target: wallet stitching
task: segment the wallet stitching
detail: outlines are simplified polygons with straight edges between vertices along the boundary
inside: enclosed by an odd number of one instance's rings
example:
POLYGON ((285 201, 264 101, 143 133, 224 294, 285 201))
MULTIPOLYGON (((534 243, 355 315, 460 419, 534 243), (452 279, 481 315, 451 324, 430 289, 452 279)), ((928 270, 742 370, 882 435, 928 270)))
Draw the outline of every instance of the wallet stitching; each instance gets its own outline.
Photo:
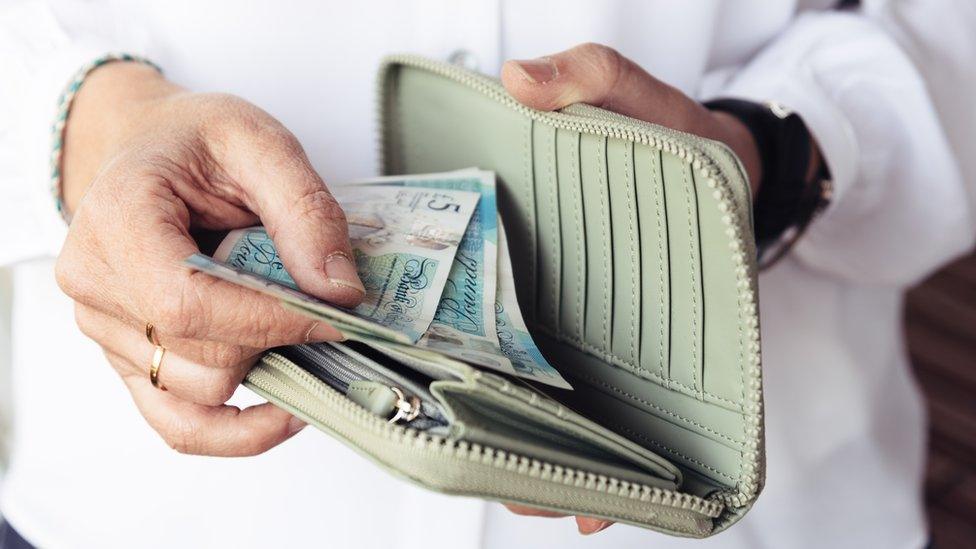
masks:
MULTIPOLYGON (((403 150, 403 156, 400 160, 401 166, 396 167, 399 169, 403 167, 408 157, 412 156, 410 153, 410 147, 404 139, 404 130, 402 117, 398 117, 394 125, 400 145, 403 150)), ((398 113, 404 112, 403 107, 403 103, 404 99, 402 94, 396 94, 396 100, 397 104, 396 111, 398 113)))
POLYGON ((577 300, 575 310, 576 314, 577 334, 582 335, 585 331, 584 272, 584 267, 587 261, 585 247, 585 220, 581 212, 582 192, 582 166, 580 154, 582 133, 580 133, 572 144, 572 150, 576 159, 576 179, 575 194, 573 198, 573 209, 577 226, 581 227, 580 236, 577 240, 578 244, 577 275, 577 300))
MULTIPOLYGON (((502 393, 516 400, 521 404, 529 406, 542 415, 537 420, 546 426, 553 428, 571 436, 578 436, 580 432, 601 438, 606 442, 613 439, 604 437, 594 430, 573 419, 566 418, 564 414, 567 408, 553 400, 532 401, 526 398, 526 393, 518 387, 509 386, 507 380, 502 379, 506 388, 501 389, 502 393), (546 417, 551 414, 570 423, 572 427, 567 426, 563 423, 546 417), (549 408, 543 403, 549 403, 549 408)), ((645 456, 640 456, 644 459, 667 471, 667 466, 656 462, 654 458, 649 458, 645 456)), ((469 395, 475 395, 475 391, 469 388, 465 388, 461 391, 469 395)), ((600 442, 589 442, 606 451, 613 452, 602 447, 600 442)), ((527 393, 532 398, 536 397, 536 393, 527 393)), ((659 459, 664 460, 660 456, 654 455, 659 459)))
MULTIPOLYGON (((692 335, 692 343, 691 347, 692 359, 692 385, 691 390, 698 393, 698 348, 698 299, 695 281, 690 285, 691 291, 692 310, 695 312, 691 323, 692 335)), ((689 242, 694 243, 696 239, 693 231, 691 201, 691 192, 693 192, 693 183, 689 184, 688 175, 689 170, 682 168, 682 179, 685 199, 688 228, 689 242)), ((696 273, 694 247, 691 243, 688 250, 690 271, 693 279, 696 273)))
POLYGON ((698 281, 698 288, 701 298, 701 314, 699 319, 701 334, 700 341, 700 349, 701 359, 693 364, 693 373, 699 381, 699 398, 704 401, 705 385, 705 356, 707 350, 705 346, 707 325, 706 297, 704 285, 704 270, 702 249, 701 208, 698 191, 698 182, 693 169, 689 166, 688 171, 691 183, 691 195, 694 199, 695 215, 695 224, 697 237, 698 281))
POLYGON ((712 472, 737 484, 736 478, 702 462, 694 458, 687 456, 680 452, 657 441, 632 430, 624 426, 618 425, 618 427, 625 431, 630 433, 635 436, 674 455, 700 466, 712 472))
MULTIPOLYGON (((666 223, 662 232, 662 216, 657 214, 656 219, 659 236, 663 233, 664 239, 658 238, 659 296, 660 312, 658 316, 659 322, 659 359, 660 379, 665 379, 665 362, 664 351, 665 347, 664 324, 664 317, 663 312, 665 308, 664 299, 664 244, 668 242, 668 229, 666 223)), ((652 184, 656 209, 656 213, 662 211, 661 193, 663 193, 663 184, 659 179, 661 164, 660 151, 653 155, 656 164, 652 170, 652 184)), ((669 295, 668 302, 670 310, 670 276, 667 287, 669 295)), ((667 213, 663 207, 665 222, 667 213)), ((668 254, 670 259, 670 250, 668 254)))
MULTIPOLYGON (((636 201, 634 190, 635 179, 632 158, 633 143, 624 147, 624 158, 625 172, 630 175, 631 179, 627 188, 627 203, 628 225, 631 235, 640 235, 639 224, 635 231, 634 220, 634 211, 633 206, 636 201)), ((644 373, 644 368, 640 365, 639 358, 638 341, 636 331, 636 327, 639 321, 638 314, 640 305, 637 293, 637 280, 631 279, 631 321, 630 326, 631 356, 638 371, 644 373)), ((637 244, 634 238, 630 238, 630 250, 633 272, 640 273, 640 264, 637 249, 637 244)))
POLYGON ((738 441, 724 434, 718 432, 696 421, 675 412, 659 406, 637 396, 627 392, 590 375, 577 372, 577 376, 598 384, 610 390, 635 401, 650 407, 674 418, 688 423, 737 446, 743 445, 744 441, 738 441))
MULTIPOLYGON (((537 215, 534 197, 535 187, 533 157, 533 138, 535 121, 530 118, 528 124, 525 129, 524 144, 525 159, 524 170, 525 179, 529 183, 523 187, 523 198, 525 205, 523 212, 525 220, 525 225, 531 233, 527 243, 532 263, 530 271, 529 288, 536 288, 536 233, 534 217, 537 215)), ((535 308, 534 303, 530 315, 535 316, 535 308)))
POLYGON ((558 176, 556 172, 556 129, 553 128, 552 148, 548 148, 546 153, 547 161, 546 165, 549 184, 548 189, 552 207, 557 209, 555 215, 550 215, 551 243, 551 252, 548 254, 552 263, 551 272, 552 281, 551 288, 551 301, 550 310, 552 326, 558 326, 558 319, 559 293, 557 283, 560 279, 561 259, 556 253, 559 248, 557 240, 558 232, 558 176))
MULTIPOLYGON (((533 327, 561 341, 574 344, 578 350, 587 351, 608 362, 627 371, 633 371, 634 367, 628 360, 616 355, 611 351, 607 351, 587 342, 535 323, 533 327)), ((698 395, 698 391, 677 381, 659 377, 655 372, 645 372, 644 378, 660 382, 666 389, 673 385, 698 395)), ((744 404, 707 392, 702 393, 707 397, 732 406, 735 411, 743 411, 744 404)))
POLYGON ((606 168, 605 149, 608 140, 603 139, 603 147, 595 148, 598 176, 599 188, 600 210, 604 213, 600 216, 601 222, 601 233, 603 245, 603 263, 611 266, 604 279, 603 290, 603 301, 604 309, 602 317, 602 334, 601 341, 604 347, 612 352, 612 348, 609 342, 608 318, 613 311, 608 305, 610 301, 609 293, 612 281, 612 258, 609 254, 612 244, 612 236, 608 238, 607 229, 607 220, 610 214, 605 194, 607 193, 608 176, 605 172, 606 168), (600 156, 602 151, 605 156, 600 156))
MULTIPOLYGON (((744 360, 743 355, 744 351, 742 326, 743 322, 742 316, 743 312, 743 307, 741 301, 741 292, 736 292, 737 312, 738 321, 737 325, 738 345, 738 361, 737 361, 739 376, 740 393, 741 403, 746 401, 745 395, 744 364, 744 360)), ((738 474, 739 479, 743 479, 743 469, 745 460, 740 457, 739 461, 738 474)), ((744 440, 749 440, 748 423, 744 421, 742 427, 744 440)), ((737 482, 737 488, 740 492, 744 491, 740 482, 737 482)))

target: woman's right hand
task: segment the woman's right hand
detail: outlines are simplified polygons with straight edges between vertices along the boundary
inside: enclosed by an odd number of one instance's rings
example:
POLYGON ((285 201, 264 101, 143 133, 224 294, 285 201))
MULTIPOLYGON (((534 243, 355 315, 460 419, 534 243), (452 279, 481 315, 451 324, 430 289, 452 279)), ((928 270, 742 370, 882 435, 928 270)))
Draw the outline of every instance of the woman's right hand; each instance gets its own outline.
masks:
POLYGON ((77 96, 68 121, 63 161, 65 207, 75 215, 56 267, 57 283, 75 301, 77 322, 82 331, 97 342, 124 381, 141 413, 170 446, 184 453, 230 456, 258 454, 289 438, 305 424, 269 403, 241 410, 225 404, 262 351, 280 345, 339 339, 340 334, 332 327, 283 309, 275 299, 184 268, 181 261, 198 250, 190 229, 230 229, 263 223, 271 234, 285 266, 304 291, 343 306, 356 306, 364 292, 353 262, 343 212, 312 167, 296 138, 273 117, 247 102, 233 96, 188 93, 142 64, 114 62, 93 71, 77 96), (153 387, 148 374, 155 348, 144 334, 147 322, 153 324, 160 343, 167 349, 158 375, 167 392, 153 387))

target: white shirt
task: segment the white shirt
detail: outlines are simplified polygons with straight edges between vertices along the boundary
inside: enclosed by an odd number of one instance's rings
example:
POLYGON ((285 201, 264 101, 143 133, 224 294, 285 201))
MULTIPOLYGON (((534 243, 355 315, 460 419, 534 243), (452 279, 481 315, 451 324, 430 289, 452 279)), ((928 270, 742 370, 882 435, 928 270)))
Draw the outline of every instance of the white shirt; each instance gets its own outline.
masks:
MULTIPOLYGON (((723 94, 780 101, 801 113, 822 147, 835 178, 835 201, 788 259, 760 277, 768 459, 767 484, 755 507, 740 524, 696 547, 920 547, 927 538, 920 495, 924 452, 925 415, 904 354, 900 318, 903 289, 971 245, 975 224, 965 183, 973 184, 972 142, 957 122, 949 143, 943 120, 972 115, 975 85, 935 108, 925 82, 911 62, 933 52, 962 66, 972 60, 974 13, 966 1, 949 1, 901 26, 905 2, 868 1, 868 17, 819 12, 800 14, 796 1, 747 0, 558 2, 417 0, 390 2, 367 0, 346 3, 217 1, 39 2, 9 0, 0 7, 0 368, 7 363, 13 378, 11 460, 0 494, 0 511, 31 542, 46 547, 328 546, 333 547, 678 547, 690 542, 619 524, 595 536, 581 538, 570 521, 517 517, 495 504, 437 495, 395 479, 331 438, 311 428, 258 458, 230 459, 184 456, 171 451, 144 422, 96 344, 84 338, 74 326, 71 303, 53 283, 52 264, 65 232, 47 192, 48 131, 57 95, 74 69, 107 51, 143 52, 164 68, 169 78, 192 89, 234 92, 272 113, 299 137, 325 181, 370 175, 376 171, 374 85, 377 62, 385 53, 408 51, 443 59, 460 48, 472 53, 482 71, 496 74, 503 59, 534 57, 590 40, 612 45, 660 78, 695 96, 723 94)), ((937 97, 961 80, 942 73, 937 97)), ((234 403, 257 401, 241 389, 234 403)))

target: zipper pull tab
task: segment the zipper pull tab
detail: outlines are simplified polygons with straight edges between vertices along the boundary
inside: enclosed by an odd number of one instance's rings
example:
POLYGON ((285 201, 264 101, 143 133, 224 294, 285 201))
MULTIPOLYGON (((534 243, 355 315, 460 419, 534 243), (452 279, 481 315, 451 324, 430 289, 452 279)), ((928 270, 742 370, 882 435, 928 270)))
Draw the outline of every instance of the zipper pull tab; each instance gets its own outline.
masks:
POLYGON ((399 421, 409 422, 416 418, 420 413, 420 409, 421 403, 419 398, 415 396, 407 397, 402 390, 392 385, 390 389, 397 397, 394 405, 396 412, 387 422, 393 424, 399 421))

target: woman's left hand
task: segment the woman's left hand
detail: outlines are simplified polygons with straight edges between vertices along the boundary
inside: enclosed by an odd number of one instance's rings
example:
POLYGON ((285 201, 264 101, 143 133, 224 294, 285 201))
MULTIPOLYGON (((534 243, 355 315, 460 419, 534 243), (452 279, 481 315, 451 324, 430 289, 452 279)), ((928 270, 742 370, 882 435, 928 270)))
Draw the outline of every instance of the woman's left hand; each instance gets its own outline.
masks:
MULTIPOLYGON (((608 46, 586 43, 557 54, 529 60, 507 61, 502 68, 501 79, 509 93, 526 106, 547 111, 560 109, 574 103, 586 103, 644 121, 723 142, 731 148, 742 162, 747 172, 754 197, 762 178, 758 150, 750 132, 738 119, 726 113, 711 111, 679 90, 656 79, 635 63, 608 46)), ((577 515, 576 519, 580 534, 592 534, 607 528, 613 522, 577 515)), ((509 509, 517 514, 550 517, 565 516, 560 514, 528 507, 509 505, 509 509)))

